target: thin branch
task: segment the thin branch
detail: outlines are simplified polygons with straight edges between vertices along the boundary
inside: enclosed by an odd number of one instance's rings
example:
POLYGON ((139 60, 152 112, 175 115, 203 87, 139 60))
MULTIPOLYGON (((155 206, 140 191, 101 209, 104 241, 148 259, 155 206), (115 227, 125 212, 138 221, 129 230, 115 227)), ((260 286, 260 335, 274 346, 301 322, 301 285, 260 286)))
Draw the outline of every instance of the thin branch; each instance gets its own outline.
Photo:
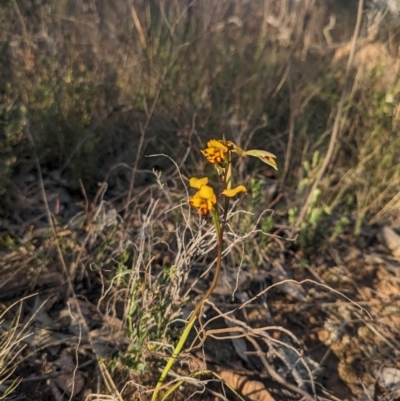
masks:
POLYGON ((324 175, 331 160, 341 127, 341 118, 345 100, 347 95, 347 88, 354 59, 358 37, 360 32, 362 18, 364 5, 364 0, 359 0, 358 6, 357 19, 352 39, 351 48, 346 69, 346 72, 344 86, 339 103, 327 152, 322 165, 314 182, 311 188, 308 196, 302 208, 296 221, 296 227, 299 227, 302 223, 306 215, 315 191, 318 187, 324 175))

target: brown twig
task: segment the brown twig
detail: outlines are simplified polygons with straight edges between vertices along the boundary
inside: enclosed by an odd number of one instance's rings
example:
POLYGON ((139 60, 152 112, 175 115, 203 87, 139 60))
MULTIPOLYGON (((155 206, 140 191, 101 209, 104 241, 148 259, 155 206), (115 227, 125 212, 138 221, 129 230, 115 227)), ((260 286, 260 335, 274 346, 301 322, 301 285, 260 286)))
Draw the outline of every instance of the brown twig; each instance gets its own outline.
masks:
POLYGON ((302 396, 304 400, 311 401, 315 401, 316 398, 312 397, 312 396, 302 389, 290 383, 280 376, 270 364, 265 356, 265 354, 260 347, 256 340, 249 336, 247 338, 252 344, 256 350, 257 356, 258 356, 270 377, 278 383, 297 394, 302 396))
POLYGON ((153 101, 149 111, 145 106, 146 112, 146 119, 144 125, 140 124, 140 130, 141 134, 132 171, 129 184, 129 188, 127 198, 125 205, 125 210, 124 217, 126 218, 128 215, 129 207, 131 203, 132 195, 135 182, 136 173, 138 168, 140 156, 142 152, 144 141, 145 136, 149 125, 154 113, 163 84, 168 71, 171 65, 168 65, 164 70, 163 74, 159 82, 153 101))
POLYGON ((341 118, 345 101, 347 94, 347 86, 350 76, 351 70, 354 60, 357 42, 359 35, 361 26, 363 7, 364 9, 364 0, 359 0, 356 24, 355 26, 351 44, 351 49, 348 60, 343 90, 340 98, 336 115, 329 144, 328 149, 321 167, 315 180, 311 188, 308 196, 300 212, 295 224, 298 228, 302 223, 306 215, 315 191, 319 185, 324 175, 331 160, 341 127, 341 118))

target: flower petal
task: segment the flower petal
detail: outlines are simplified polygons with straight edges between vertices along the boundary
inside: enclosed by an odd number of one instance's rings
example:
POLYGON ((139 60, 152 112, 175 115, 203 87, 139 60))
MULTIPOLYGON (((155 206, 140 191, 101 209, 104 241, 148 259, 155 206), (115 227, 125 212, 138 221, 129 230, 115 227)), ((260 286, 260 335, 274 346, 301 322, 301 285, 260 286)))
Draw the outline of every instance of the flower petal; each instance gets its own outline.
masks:
POLYGON ((236 196, 239 193, 244 192, 242 193, 247 193, 247 192, 246 188, 242 185, 240 185, 232 189, 227 189, 222 192, 223 195, 230 197, 236 196))
POLYGON ((189 200, 189 204, 193 206, 198 208, 202 205, 203 201, 203 199, 202 198, 198 196, 198 192, 189 200))
POLYGON ((199 208, 198 213, 203 216, 207 216, 207 215, 209 211, 209 209, 208 209, 206 204, 204 204, 199 208))
POLYGON ((228 151, 228 147, 225 144, 218 140, 213 139, 209 141, 208 142, 207 144, 208 148, 216 148, 222 150, 223 152, 227 152, 228 151))
POLYGON ((217 149, 215 148, 207 148, 203 150, 201 150, 201 153, 206 157, 213 156, 217 151, 217 149))
POLYGON ((214 203, 216 203, 216 197, 213 188, 207 185, 202 185, 199 191, 198 192, 199 197, 203 198, 201 199, 209 200, 214 203))
POLYGON ((207 177, 201 178, 192 177, 189 182, 190 186, 194 188, 200 189, 201 187, 202 186, 208 183, 208 179, 207 177))

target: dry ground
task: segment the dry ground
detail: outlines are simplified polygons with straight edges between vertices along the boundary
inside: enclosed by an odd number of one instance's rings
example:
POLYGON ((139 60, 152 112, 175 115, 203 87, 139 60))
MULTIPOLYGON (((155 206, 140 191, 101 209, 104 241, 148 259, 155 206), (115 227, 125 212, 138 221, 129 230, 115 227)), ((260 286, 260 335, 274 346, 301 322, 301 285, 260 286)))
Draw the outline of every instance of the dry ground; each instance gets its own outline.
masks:
POLYGON ((246 184, 249 193, 231 207, 221 278, 168 381, 184 380, 171 397, 176 400, 235 400, 240 392, 248 400, 318 400, 391 401, 400 399, 399 333, 400 221, 400 37, 398 20, 360 1, 187 0, 80 0, 51 1, 9 0, 0 2, 0 400, 147 400, 181 333, 183 324, 213 278, 216 251, 215 232, 210 221, 201 220, 188 206, 188 177, 208 175, 200 150, 210 138, 224 134, 245 149, 260 148, 276 153, 279 167, 276 174, 253 160, 239 163, 235 181, 246 184), (347 63, 354 49, 353 63, 347 63))
MULTIPOLYGON (((156 183, 134 194, 143 210, 137 208, 123 220, 118 212, 118 204, 104 200, 65 220, 72 206, 84 208, 71 194, 66 203, 61 202, 56 223, 57 241, 45 220, 38 215, 39 202, 32 210, 28 203, 22 215, 37 215, 26 228, 3 225, 1 240, 1 283, 2 333, 10 364, 4 366, 10 375, 2 386, 6 386, 17 380, 19 385, 6 399, 37 400, 54 400, 64 392, 66 399, 102 399, 116 387, 124 399, 144 399, 156 380, 157 368, 171 351, 169 344, 175 341, 182 327, 177 319, 190 312, 190 305, 207 287, 213 270, 205 274, 214 257, 212 234, 208 223, 199 228, 197 218, 178 194, 156 183), (169 203, 171 199, 181 203, 186 223, 171 220, 177 216, 169 203), (137 297, 135 309, 127 319, 128 294, 137 297), (112 380, 100 372, 101 365, 109 370, 112 380), (158 315, 159 323, 146 314, 158 315), (68 287, 67 271, 73 287, 68 287), (167 270, 171 280, 165 279, 167 270)), ((299 389, 320 400, 366 400, 370 399, 397 400, 400 331, 399 262, 378 240, 381 227, 366 227, 357 241, 344 231, 337 239, 315 250, 297 248, 295 235, 278 215, 270 236, 263 236, 252 227, 241 238, 227 237, 229 246, 220 283, 204 311, 198 333, 175 367, 175 374, 186 375, 205 368, 213 371, 252 400, 270 399, 277 400, 300 399, 299 389), (252 266, 240 247, 247 234, 245 250, 256 249, 257 266, 252 266)), ((224 394, 229 399, 236 399, 215 377, 205 374, 198 388, 187 386, 175 393, 175 399, 186 399, 197 392, 191 399, 214 399, 216 394, 224 394)))

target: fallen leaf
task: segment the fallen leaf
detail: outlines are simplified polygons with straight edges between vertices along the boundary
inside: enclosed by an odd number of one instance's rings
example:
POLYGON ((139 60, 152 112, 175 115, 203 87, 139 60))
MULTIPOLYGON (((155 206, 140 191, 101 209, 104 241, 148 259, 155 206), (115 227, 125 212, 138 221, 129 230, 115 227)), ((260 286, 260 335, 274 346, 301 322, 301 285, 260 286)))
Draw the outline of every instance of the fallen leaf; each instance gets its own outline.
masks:
MULTIPOLYGON (((232 338, 231 339, 232 342, 237 355, 244 361, 249 364, 249 361, 246 353, 248 351, 246 343, 244 339, 244 338, 237 336, 241 333, 236 332, 230 334, 232 338)), ((232 328, 237 326, 233 323, 233 322, 227 319, 225 319, 225 324, 226 322, 227 326, 232 328)))
POLYGON ((36 324, 37 327, 44 328, 51 328, 54 326, 54 322, 48 314, 44 307, 45 302, 42 301, 38 295, 37 295, 34 300, 34 304, 31 311, 31 314, 26 317, 25 319, 27 322, 31 315, 33 316, 33 320, 36 324))
POLYGON ((53 362, 53 365, 65 372, 54 378, 53 380, 57 385, 60 389, 68 394, 73 398, 83 389, 85 382, 83 378, 77 369, 70 354, 64 354, 60 358, 53 362))
POLYGON ((75 369, 75 365, 71 356, 71 355, 66 354, 61 356, 60 357, 60 358, 53 362, 54 365, 62 370, 66 370, 71 371, 75 369))
POLYGON ((68 373, 62 374, 54 378, 53 380, 57 385, 60 389, 67 393, 73 398, 83 389, 85 383, 83 378, 78 372, 68 373))
POLYGON ((222 370, 218 372, 218 373, 223 380, 233 388, 252 401, 276 401, 266 389, 264 385, 260 382, 253 380, 249 380, 245 377, 237 374, 233 372, 226 370, 222 370))

